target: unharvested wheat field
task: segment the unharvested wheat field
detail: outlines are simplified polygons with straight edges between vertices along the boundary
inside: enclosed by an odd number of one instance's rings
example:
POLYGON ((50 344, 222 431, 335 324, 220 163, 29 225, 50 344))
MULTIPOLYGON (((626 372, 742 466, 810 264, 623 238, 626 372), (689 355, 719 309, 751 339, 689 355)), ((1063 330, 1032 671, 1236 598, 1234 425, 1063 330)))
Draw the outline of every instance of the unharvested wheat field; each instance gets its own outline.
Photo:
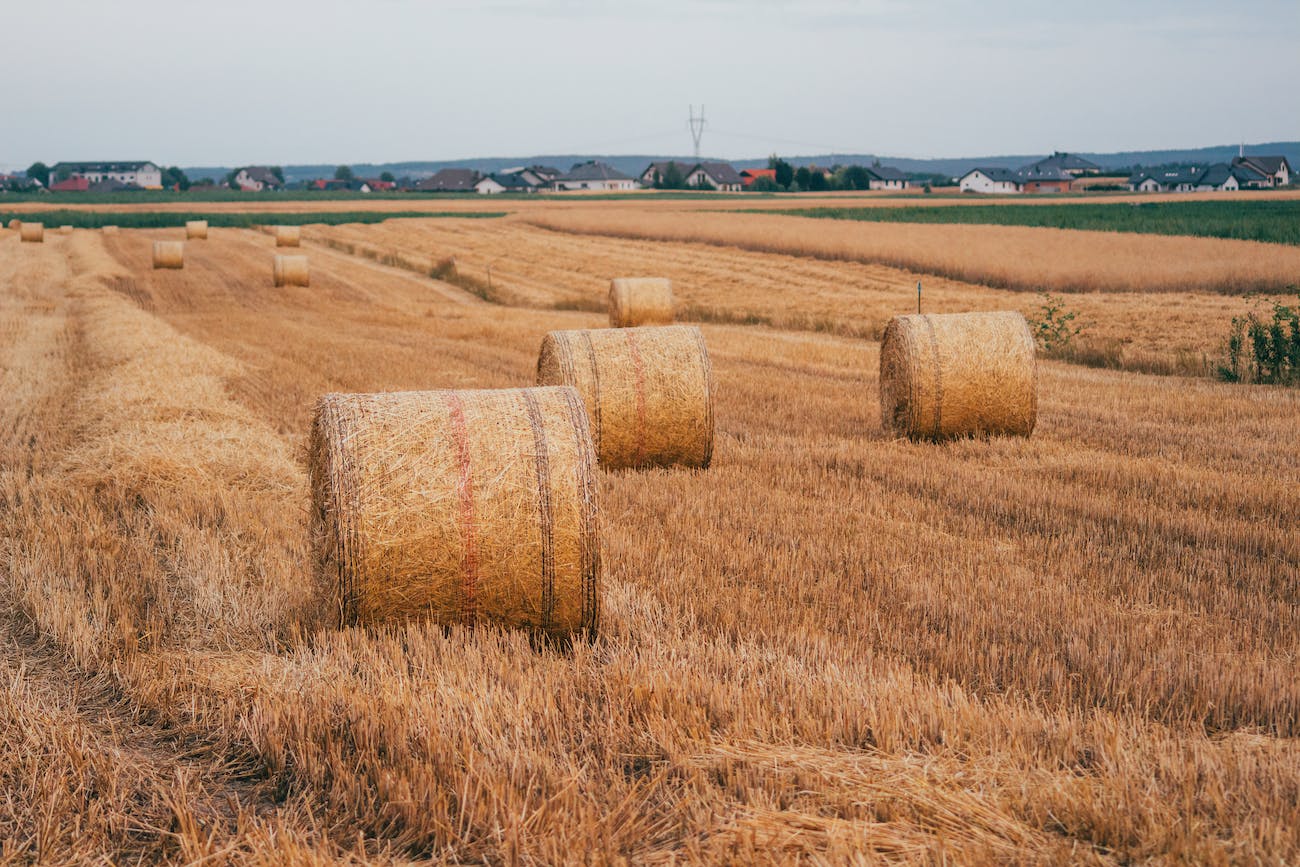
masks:
MULTIPOLYGON (((151 271, 150 244, 177 231, 74 232, 31 245, 0 231, 0 575, 6 583, 0 745, 0 858, 20 862, 314 863, 324 861, 569 862, 1290 863, 1300 859, 1300 392, 1039 361, 1039 421, 1032 437, 917 444, 881 432, 876 339, 887 316, 913 310, 915 270, 667 238, 608 238, 511 221, 427 220, 305 230, 312 286, 272 288, 270 236, 250 230, 212 229, 209 241, 187 243, 184 271, 151 271), (548 330, 603 326, 598 302, 608 278, 636 272, 673 277, 684 320, 703 322, 717 384, 717 436, 711 469, 602 473, 603 616, 599 638, 564 649, 535 646, 516 633, 421 624, 340 631, 324 624, 308 559, 306 440, 313 404, 322 392, 526 386, 548 330), (446 283, 426 274, 447 257, 458 259, 446 283)), ((1241 297, 1161 286, 1157 301, 1180 304, 1166 331, 1155 328, 1142 287, 1072 296, 1107 335, 1129 335, 1151 354, 1211 351, 1241 297)), ((1032 296, 922 273, 931 309, 1025 309, 1032 296)))

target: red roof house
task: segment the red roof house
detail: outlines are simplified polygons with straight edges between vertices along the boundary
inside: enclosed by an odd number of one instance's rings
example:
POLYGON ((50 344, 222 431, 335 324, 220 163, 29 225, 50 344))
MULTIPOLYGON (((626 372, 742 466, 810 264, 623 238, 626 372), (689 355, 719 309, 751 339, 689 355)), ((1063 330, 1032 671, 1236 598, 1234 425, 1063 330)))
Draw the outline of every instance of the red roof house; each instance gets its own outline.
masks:
POLYGON ((50 185, 49 189, 53 192, 84 192, 88 191, 90 184, 89 179, 83 176, 74 176, 61 181, 56 182, 50 185))
POLYGON ((750 187, 759 177, 765 177, 775 182, 776 178, 776 170, 768 168, 766 169, 744 169, 739 172, 744 187, 750 187))

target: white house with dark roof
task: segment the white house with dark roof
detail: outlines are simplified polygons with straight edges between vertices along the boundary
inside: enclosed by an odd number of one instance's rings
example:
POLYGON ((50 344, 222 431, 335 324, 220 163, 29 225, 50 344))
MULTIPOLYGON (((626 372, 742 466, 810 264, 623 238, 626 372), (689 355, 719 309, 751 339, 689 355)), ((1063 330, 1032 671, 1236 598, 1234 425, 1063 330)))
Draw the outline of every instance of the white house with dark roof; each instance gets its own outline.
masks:
POLYGON ((1285 156, 1240 156, 1233 161, 1233 166, 1245 168, 1258 173, 1268 179, 1268 185, 1274 187, 1285 186, 1290 183, 1294 173, 1285 156))
POLYGON ((1041 172, 1046 171, 1058 170, 1062 173, 1075 177, 1100 174, 1102 170, 1100 166, 1075 154, 1063 152, 1054 152, 1052 155, 1036 162, 1025 168, 1037 169, 1041 172))
POLYGON ((637 189, 640 185, 635 179, 623 174, 607 164, 599 161, 591 161, 574 165, 569 171, 555 178, 552 182, 553 190, 558 191, 628 191, 637 189))
POLYGON ((124 185, 132 185, 147 189, 162 189, 162 173, 159 166, 149 161, 127 161, 123 162, 60 162, 51 167, 51 177, 68 178, 84 178, 92 184, 107 180, 115 181, 124 185))
POLYGON ((241 169, 237 172, 233 180, 235 187, 240 190, 257 192, 278 189, 284 184, 267 166, 249 166, 241 169))
POLYGON ((1015 171, 1003 168, 987 167, 978 167, 970 170, 960 177, 958 186, 962 192, 1015 194, 1022 193, 1022 181, 1015 171))
POLYGON ((743 187, 743 179, 735 169, 730 164, 723 162, 701 162, 694 166, 686 175, 686 186, 701 188, 711 188, 718 191, 735 192, 741 191, 743 187))
POLYGON ((881 166, 871 166, 865 168, 868 178, 868 190, 902 190, 910 186, 910 182, 905 174, 896 168, 881 166))

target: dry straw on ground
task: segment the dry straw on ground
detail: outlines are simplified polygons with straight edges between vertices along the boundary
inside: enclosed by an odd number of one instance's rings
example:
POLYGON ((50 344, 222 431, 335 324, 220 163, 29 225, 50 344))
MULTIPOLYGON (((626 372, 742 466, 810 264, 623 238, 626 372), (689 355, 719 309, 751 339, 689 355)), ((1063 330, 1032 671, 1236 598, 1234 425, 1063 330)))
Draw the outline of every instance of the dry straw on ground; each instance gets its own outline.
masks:
POLYGON ((19 226, 21 241, 33 243, 41 243, 44 239, 44 224, 37 222, 23 222, 19 226))
POLYGON ((153 244, 152 261, 154 269, 182 269, 184 265, 184 243, 179 241, 155 241, 153 244))
POLYGON ((195 220, 191 221, 187 221, 185 225, 187 240, 206 240, 208 237, 208 221, 204 220, 195 220))
POLYGON ((63 235, 70 235, 74 232, 74 228, 71 224, 66 224, 59 227, 59 233, 63 235))
POLYGON ((275 287, 288 286, 308 286, 310 281, 308 257, 304 255, 275 255, 274 260, 273 271, 274 283, 275 287))
POLYGON ((101 232, 104 234, 117 234, 119 230, 119 227, 115 225, 105 225, 101 227, 101 232))
POLYGON ((941 439, 964 436, 1010 434, 1028 436, 1035 426, 1037 411, 1037 380, 1034 338, 1024 317, 1018 312, 909 315, 896 317, 888 325, 881 345, 880 366, 881 419, 884 429, 915 438, 941 439))
POLYGON ((296 247, 300 246, 301 236, 301 228, 298 226, 290 226, 282 225, 275 227, 274 231, 277 247, 296 247))
POLYGON ((538 385, 573 385, 581 395, 587 410, 600 463, 606 469, 678 465, 707 468, 712 458, 714 428, 713 393, 710 362, 701 329, 692 325, 619 329, 553 331, 544 338, 538 360, 538 385))
POLYGON ((673 299, 671 281, 663 278, 616 278, 611 281, 609 295, 609 313, 611 326, 618 328, 644 325, 671 324, 674 320, 673 299))
POLYGON ((312 537, 321 588, 344 624, 379 624, 423 614, 442 624, 472 624, 483 621, 561 638, 596 631, 599 609, 598 492, 594 451, 580 396, 571 388, 518 389, 327 395, 319 402, 311 434, 312 537))

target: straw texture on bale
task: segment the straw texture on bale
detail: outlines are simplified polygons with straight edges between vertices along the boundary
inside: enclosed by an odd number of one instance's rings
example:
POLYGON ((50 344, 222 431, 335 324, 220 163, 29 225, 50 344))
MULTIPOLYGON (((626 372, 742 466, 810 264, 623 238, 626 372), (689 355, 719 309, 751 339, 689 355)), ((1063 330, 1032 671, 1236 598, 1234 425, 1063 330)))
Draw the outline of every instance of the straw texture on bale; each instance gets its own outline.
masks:
POLYGON ((63 235, 68 235, 72 234, 74 230, 73 226, 69 224, 66 224, 59 227, 59 233, 63 235))
POLYGON ((300 246, 301 230, 300 226, 275 226, 276 247, 296 247, 300 246))
POLYGON ((186 233, 186 238, 190 240, 206 240, 208 237, 208 221, 204 220, 197 220, 193 221, 187 221, 185 225, 186 233))
POLYGON ((184 265, 184 243, 179 241, 154 241, 152 259, 154 269, 182 269, 184 265))
POLYGON ((712 372, 702 333, 695 325, 617 329, 554 331, 544 338, 539 355, 537 379, 539 385, 573 385, 586 406, 600 464, 607 469, 678 465, 707 468, 712 459, 714 428, 712 372))
POLYGON ((663 278, 616 278, 611 281, 609 297, 609 314, 611 326, 616 328, 673 323, 674 315, 671 282, 663 278))
POLYGON ((1035 342, 1027 321, 1017 312, 908 315, 893 318, 885 331, 880 352, 880 387, 882 428, 894 433, 920 439, 942 439, 966 436, 999 435, 1030 435, 1036 423, 1037 389, 1035 342))
POLYGON ((377 624, 423 616, 445 625, 491 623, 561 639, 595 635, 599 616, 598 488, 594 450, 580 396, 571 388, 520 389, 327 395, 318 402, 311 432, 309 466, 312 496, 312 542, 319 583, 342 625, 377 624))
POLYGON ((9 230, 19 230, 21 227, 22 221, 16 218, 14 218, 9 221, 8 226, 9 230))
POLYGON ((275 255, 274 260, 273 272, 275 286, 309 286, 309 278, 308 257, 300 255, 275 255))
POLYGON ((24 222, 19 226, 21 242, 42 243, 44 238, 44 224, 37 222, 24 222))

